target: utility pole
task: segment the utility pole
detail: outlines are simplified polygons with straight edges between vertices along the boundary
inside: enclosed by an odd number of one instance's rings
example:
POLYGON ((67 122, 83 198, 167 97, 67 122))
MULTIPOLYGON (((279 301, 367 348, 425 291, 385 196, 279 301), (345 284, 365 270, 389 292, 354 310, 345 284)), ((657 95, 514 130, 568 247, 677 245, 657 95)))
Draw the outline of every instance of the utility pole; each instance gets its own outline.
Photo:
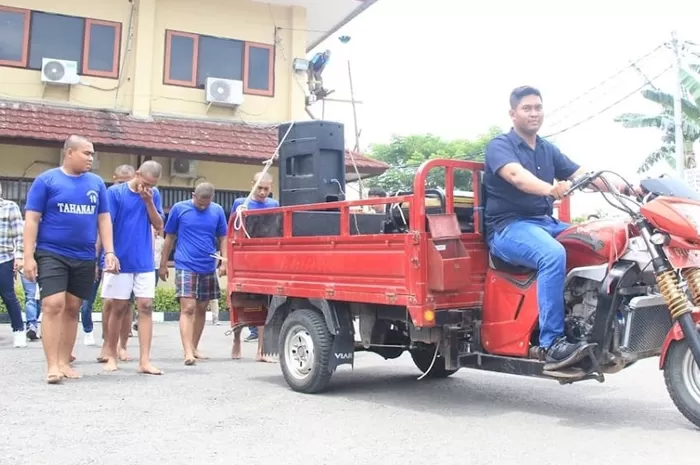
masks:
POLYGON ((677 31, 673 31, 672 34, 671 46, 674 54, 674 67, 676 82, 674 96, 674 120, 675 140, 676 162, 676 170, 680 179, 684 179, 685 160, 684 141, 682 129, 683 125, 682 105, 681 66, 681 45, 678 39, 677 31))

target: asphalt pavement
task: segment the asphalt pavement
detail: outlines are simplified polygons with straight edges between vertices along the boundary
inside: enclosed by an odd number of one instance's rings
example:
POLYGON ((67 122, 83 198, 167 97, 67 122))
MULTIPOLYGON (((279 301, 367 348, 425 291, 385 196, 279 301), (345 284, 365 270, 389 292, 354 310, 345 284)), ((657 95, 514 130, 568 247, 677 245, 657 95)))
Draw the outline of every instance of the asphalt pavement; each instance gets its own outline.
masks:
MULTIPOLYGON (((161 465, 245 464, 250 465, 399 465, 453 463, 476 465, 697 464, 700 453, 697 446, 700 431, 681 416, 668 397, 656 359, 640 363, 621 374, 610 376, 605 384, 590 381, 566 387, 549 381, 464 370, 445 380, 415 380, 420 374, 407 355, 389 362, 373 354, 358 353, 354 370, 344 366, 334 376, 330 392, 314 395, 296 394, 286 386, 277 364, 254 363, 255 343, 244 343, 244 360, 230 360, 231 338, 224 335, 227 325, 206 327, 201 348, 211 358, 190 368, 183 365, 177 322, 155 325, 153 361, 167 373, 161 377, 136 374, 137 362, 125 363, 117 373, 105 374, 95 360, 100 348, 82 346, 82 331, 78 337, 76 367, 85 377, 53 386, 45 384, 42 344, 33 341, 26 349, 12 349, 9 325, 0 326, 0 465, 161 465)), ((137 339, 129 340, 130 354, 137 355, 137 339)))

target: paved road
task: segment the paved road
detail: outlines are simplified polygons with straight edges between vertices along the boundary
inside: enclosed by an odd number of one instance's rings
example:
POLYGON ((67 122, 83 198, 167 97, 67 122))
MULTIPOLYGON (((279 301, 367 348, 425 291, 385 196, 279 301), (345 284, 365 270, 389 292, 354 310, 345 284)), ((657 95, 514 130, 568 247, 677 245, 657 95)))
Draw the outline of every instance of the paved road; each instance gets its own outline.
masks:
MULTIPOLYGON (((332 393, 312 396, 296 394, 285 386, 277 365, 253 363, 254 344, 245 344, 243 361, 228 360, 231 340, 223 335, 226 326, 206 327, 202 349, 213 358, 190 368, 182 365, 177 323, 164 323, 155 326, 154 360, 167 373, 161 378, 136 374, 134 361, 115 374, 102 374, 94 360, 99 348, 78 346, 76 367, 86 375, 83 379, 52 387, 43 383, 44 367, 41 345, 33 342, 28 349, 11 349, 9 327, 0 327, 0 464, 101 465, 186 465, 242 463, 252 465, 345 465, 458 463, 482 465, 535 464, 668 464, 681 465, 698 463, 698 432, 672 406, 653 361, 643 363, 603 384, 592 382, 564 387, 545 381, 462 370, 449 380, 416 380, 418 373, 407 356, 386 363, 373 354, 358 354, 354 374, 346 367, 335 375, 332 393)), ((132 339, 129 344, 134 354, 137 342, 132 339)))

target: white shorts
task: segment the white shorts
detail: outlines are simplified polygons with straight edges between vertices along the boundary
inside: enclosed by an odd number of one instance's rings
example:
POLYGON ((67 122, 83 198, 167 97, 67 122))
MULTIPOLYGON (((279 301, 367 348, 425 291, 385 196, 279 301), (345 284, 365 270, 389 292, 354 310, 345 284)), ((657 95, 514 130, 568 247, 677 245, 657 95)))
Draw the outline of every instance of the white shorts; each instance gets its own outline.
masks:
POLYGON ((132 292, 136 298, 148 298, 153 299, 155 296, 155 284, 154 271, 141 273, 122 273, 116 274, 103 272, 102 290, 101 297, 106 299, 130 300, 132 292))

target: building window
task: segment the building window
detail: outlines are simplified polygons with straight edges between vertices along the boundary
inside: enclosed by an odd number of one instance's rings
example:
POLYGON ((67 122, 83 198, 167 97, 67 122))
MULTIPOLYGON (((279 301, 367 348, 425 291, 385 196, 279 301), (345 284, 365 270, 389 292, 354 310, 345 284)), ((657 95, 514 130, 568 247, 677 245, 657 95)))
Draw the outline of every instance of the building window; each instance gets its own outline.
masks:
POLYGON ((90 19, 86 19, 85 24, 85 37, 83 47, 83 54, 82 73, 86 75, 114 78, 119 78, 119 63, 121 44, 121 24, 117 23, 90 19))
POLYGON ((29 35, 29 29, 30 15, 28 10, 0 6, 0 66, 7 66, 26 67, 27 63, 27 46, 29 35))
POLYGON ((165 47, 164 84, 199 88, 204 89, 208 76, 224 79, 242 80, 244 93, 253 95, 274 96, 274 46, 231 39, 214 37, 168 30, 166 34, 165 47))
POLYGON ((269 96, 273 96, 273 82, 274 48, 270 45, 251 43, 245 43, 245 54, 247 58, 245 61, 245 70, 244 91, 250 94, 269 96))
POLYGON ((37 70, 41 70, 43 58, 77 61, 80 74, 85 75, 112 78, 119 78, 119 59, 121 39, 121 23, 104 21, 37 11, 24 10, 0 6, 0 66, 13 66, 37 70))

